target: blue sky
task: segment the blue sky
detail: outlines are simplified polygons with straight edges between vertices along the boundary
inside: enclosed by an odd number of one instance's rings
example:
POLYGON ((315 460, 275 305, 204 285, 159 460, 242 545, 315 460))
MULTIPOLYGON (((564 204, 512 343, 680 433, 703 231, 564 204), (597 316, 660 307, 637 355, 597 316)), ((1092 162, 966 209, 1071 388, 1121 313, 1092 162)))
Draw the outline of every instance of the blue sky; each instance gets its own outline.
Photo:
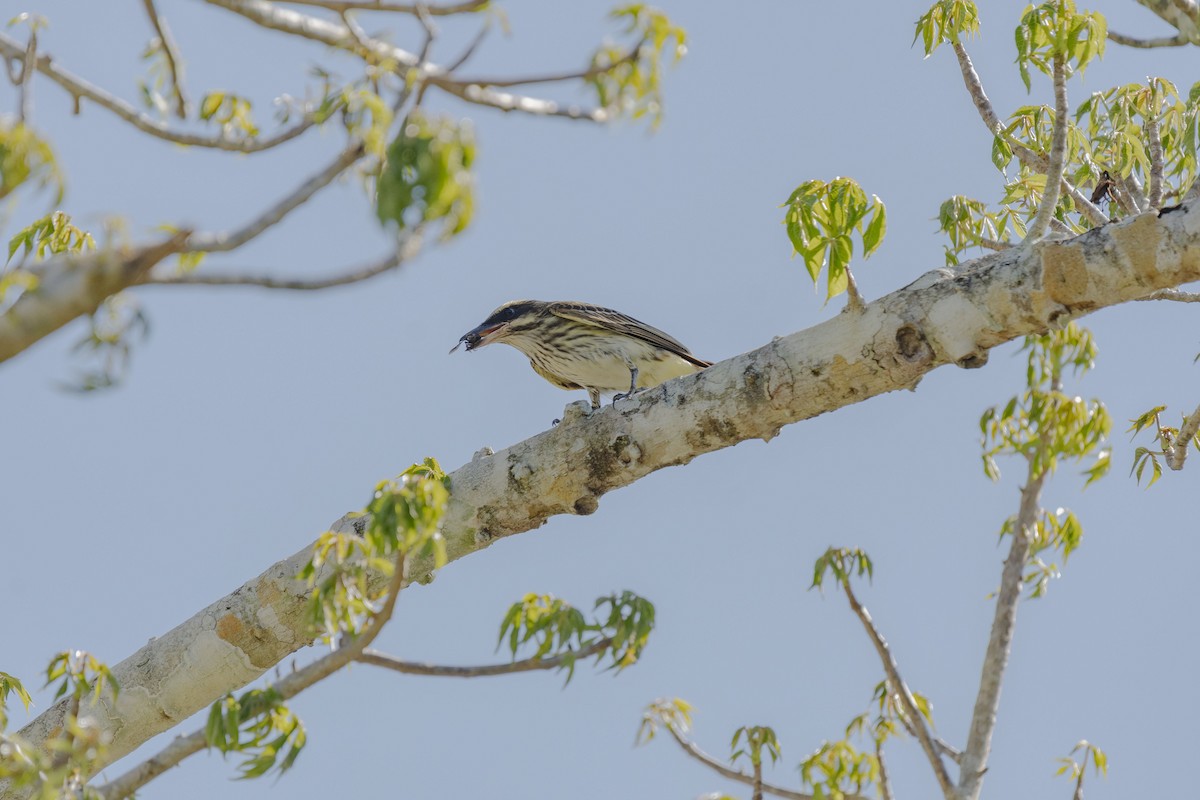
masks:
MULTIPOLYGON (((889 205, 889 234, 881 250, 855 273, 869 301, 943 264, 933 216, 952 193, 997 200, 1002 180, 989 161, 990 144, 948 51, 926 60, 909 43, 922 3, 763 2, 748 8, 682 2, 665 8, 691 35, 688 59, 666 75, 667 115, 660 132, 497 114, 431 94, 431 106, 474 119, 479 141, 477 222, 456 242, 431 249, 399 273, 357 286, 302 296, 249 289, 149 288, 139 293, 153 328, 121 389, 85 397, 57 390, 77 367, 68 350, 84 329, 78 322, 0 369, 0 404, 7 422, 0 465, 1 582, 8 626, 0 667, 33 683, 53 652, 80 647, 114 663, 309 541, 345 511, 362 507, 376 482, 429 455, 452 470, 485 444, 497 449, 538 433, 578 394, 551 388, 508 348, 445 355, 460 335, 509 298, 580 299, 615 307, 670 332, 703 358, 719 361, 830 317, 842 300, 823 307, 784 236, 779 205, 801 180, 850 174, 889 205)), ((642 708, 657 697, 681 696, 696 706, 697 742, 720 757, 738 725, 773 725, 785 753, 771 780, 796 788, 795 764, 864 709, 882 669, 841 594, 806 592, 813 562, 829 544, 863 546, 876 560, 875 583, 858 591, 892 646, 909 685, 932 698, 939 735, 964 742, 1003 557, 995 532, 1017 506, 1019 464, 993 486, 979 468, 978 415, 1021 390, 1024 363, 1008 345, 981 370, 939 369, 916 389, 871 400, 654 475, 603 498, 593 517, 561 518, 449 566, 432 585, 406 591, 377 647, 407 658, 455 664, 490 663, 501 614, 526 591, 551 592, 586 608, 597 596, 630 588, 657 603, 660 624, 641 663, 615 677, 581 668, 568 688, 553 674, 457 681, 401 677, 359 665, 304 694, 292 705, 309 726, 310 748, 282 781, 232 782, 234 764, 204 753, 147 787, 143 797, 254 797, 389 792, 411 797, 692 797, 717 789, 750 796, 689 761, 667 740, 630 748, 642 708)), ((1086 318, 1100 345, 1099 365, 1075 390, 1105 400, 1116 422, 1113 475, 1083 494, 1074 469, 1064 468, 1044 492, 1044 506, 1075 509, 1086 539, 1045 599, 1023 605, 984 796, 1068 797, 1054 760, 1086 737, 1110 753, 1110 778, 1089 783, 1089 798, 1128 796, 1143 788, 1147 767, 1189 759, 1198 647, 1186 622, 1195 614, 1195 465, 1145 492, 1126 476, 1134 450, 1122 422, 1161 402, 1174 412, 1195 407, 1195 313, 1186 306, 1138 303, 1086 318)), ((186 150, 143 137, 93 106, 76 118, 58 87, 37 81, 35 123, 53 139, 71 182, 64 207, 86 228, 119 213, 138 236, 167 221, 212 230, 233 227, 327 162, 341 143, 332 129, 255 158, 186 150)), ((346 62, 197 2, 160 2, 185 53, 192 96, 217 87, 250 95, 264 111, 277 92, 302 93, 308 66, 346 62)), ((212 265, 313 275, 374 257, 387 243, 360 188, 349 182, 333 187, 255 243, 212 265)), ((56 0, 21 7, 51 18, 41 43, 63 66, 133 100, 147 29, 139 3, 79 4, 56 0)), ((471 72, 571 68, 610 30, 604 3, 539 4, 507 3, 513 35, 489 40, 471 72)), ((1051 97, 1046 79, 1027 97, 1012 63, 1017 4, 986 4, 983 37, 969 47, 999 113, 1051 97)), ((1071 96, 1163 74, 1185 89, 1196 79, 1194 51, 1128 51, 1113 45, 1071 96)), ((925 797, 937 788, 914 741, 892 744, 889 762, 899 794, 925 797)), ((1164 25, 1131 2, 1097 4, 1123 33, 1164 36, 1164 25)), ((3 239, 43 210, 33 203, 3 211, 3 239)), ((365 25, 415 47, 416 26, 387 19, 365 25)), ((447 43, 470 34, 469 23, 444 22, 447 43)), ((14 108, 12 87, 0 87, 0 108, 14 108)))

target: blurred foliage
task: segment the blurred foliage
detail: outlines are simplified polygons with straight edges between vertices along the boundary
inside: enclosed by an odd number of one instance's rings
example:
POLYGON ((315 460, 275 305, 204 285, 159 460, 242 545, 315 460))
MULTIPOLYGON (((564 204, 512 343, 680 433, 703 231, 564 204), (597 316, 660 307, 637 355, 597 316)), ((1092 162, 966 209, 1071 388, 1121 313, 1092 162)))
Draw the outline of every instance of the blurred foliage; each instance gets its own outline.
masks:
POLYGON ((32 255, 35 260, 42 260, 48 255, 55 255, 63 253, 79 254, 96 248, 95 240, 89 232, 83 230, 72 224, 70 216, 61 211, 55 211, 39 219, 17 232, 8 242, 8 262, 11 262, 17 251, 23 249, 21 261, 32 255))
POLYGON ((873 578, 873 563, 865 551, 858 548, 839 548, 831 547, 815 562, 812 582, 809 588, 816 588, 822 591, 825 575, 832 574, 839 584, 846 585, 853 573, 860 577, 865 574, 869 579, 873 578))
POLYGON ((230 139, 252 138, 258 135, 259 129, 253 120, 252 111, 252 103, 248 98, 224 91, 214 91, 204 95, 200 103, 199 114, 201 120, 219 125, 223 136, 230 139))
POLYGON ((149 321, 142 309, 140 301, 131 291, 107 297, 90 317, 88 331, 72 346, 72 353, 81 356, 91 363, 73 382, 61 384, 61 389, 78 392, 87 392, 118 387, 128 374, 134 345, 147 339, 150 331, 149 321))
POLYGON ((857 232, 861 242, 864 258, 870 257, 879 247, 886 233, 886 209, 882 201, 874 195, 869 199, 857 182, 850 178, 838 177, 831 181, 809 180, 795 189, 784 204, 787 209, 784 223, 795 254, 801 255, 811 278, 816 286, 822 272, 827 267, 827 300, 846 291, 849 280, 847 274, 854 250, 851 234, 857 232))
POLYGON ((1102 750, 1086 740, 1081 740, 1075 746, 1067 757, 1060 757, 1058 761, 1060 765, 1055 774, 1060 775, 1066 774, 1070 779, 1076 780, 1080 785, 1090 757, 1095 775, 1106 776, 1108 763, 1106 754, 1102 750), (1081 760, 1076 761, 1074 756, 1082 751, 1081 760))
POLYGON ((212 705, 205 728, 205 742, 225 755, 232 753, 244 754, 246 758, 239 764, 239 779, 255 778, 274 772, 281 775, 292 767, 306 744, 306 731, 302 722, 283 702, 278 693, 272 688, 250 690, 235 698, 231 693, 212 705))
POLYGON ((609 17, 625 24, 623 32, 627 37, 636 39, 632 59, 628 50, 614 44, 605 44, 592 56, 590 83, 596 92, 598 103, 613 117, 650 118, 652 129, 656 129, 662 121, 663 100, 661 82, 664 57, 669 53, 673 63, 678 63, 687 53, 686 30, 673 23, 662 11, 644 4, 631 4, 614 9, 609 17))
POLYGON ((405 122, 400 133, 387 148, 387 159, 377 183, 377 216, 382 224, 395 223, 403 230, 429 224, 441 226, 441 239, 449 240, 467 228, 473 216, 475 204, 474 179, 471 169, 476 155, 476 147, 471 125, 444 117, 431 117, 415 111, 405 122))
POLYGON ((633 593, 628 591, 597 599, 592 609, 599 612, 589 620, 578 609, 551 595, 529 593, 510 607, 501 624, 497 647, 506 644, 514 661, 522 647, 532 644, 534 650, 532 658, 565 657, 560 668, 566 670, 568 683, 575 672, 575 654, 606 640, 608 644, 595 655, 597 665, 608 657, 609 663, 606 669, 620 671, 637 662, 654 626, 655 612, 653 604, 633 593))
POLYGON ((42 138, 29 126, 0 116, 0 199, 7 197, 23 185, 30 185, 39 190, 50 188, 53 192, 53 206, 62 202, 65 190, 65 181, 53 150, 47 141, 42 138))
POLYGON ((692 716, 693 706, 679 697, 669 699, 659 699, 650 704, 644 711, 635 739, 635 746, 642 745, 653 740, 661 727, 671 728, 682 737, 692 729, 692 716))

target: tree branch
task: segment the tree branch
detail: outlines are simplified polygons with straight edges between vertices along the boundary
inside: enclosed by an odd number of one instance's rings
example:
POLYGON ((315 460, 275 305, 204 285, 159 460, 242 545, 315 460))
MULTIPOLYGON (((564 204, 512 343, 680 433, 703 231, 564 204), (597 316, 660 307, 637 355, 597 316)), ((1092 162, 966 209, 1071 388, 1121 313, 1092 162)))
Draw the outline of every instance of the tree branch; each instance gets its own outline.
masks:
POLYGON ((430 16, 447 16, 480 11, 489 4, 490 0, 471 0, 454 4, 436 5, 407 4, 368 0, 283 0, 286 4, 318 7, 339 13, 356 10, 402 13, 414 15, 424 13, 430 16))
POLYGON ((172 91, 175 101, 175 112, 177 117, 183 121, 187 118, 187 102, 182 83, 182 61, 177 44, 173 38, 165 22, 158 13, 153 0, 142 0, 148 17, 155 31, 167 62, 171 81, 172 91))
POLYGON ((32 76, 35 68, 37 53, 37 29, 33 26, 21 61, 22 67, 19 80, 17 84, 19 98, 18 103, 19 121, 24 124, 30 123, 32 119, 32 76))
MULTIPOLYGON (((207 136, 176 131, 140 111, 126 101, 58 67, 49 55, 39 55, 35 61, 37 70, 67 91, 75 101, 75 111, 79 113, 80 99, 85 98, 106 109, 143 132, 160 139, 177 144, 245 153, 260 152, 275 147, 299 136, 315 124, 315 118, 310 111, 295 125, 265 138, 234 139, 223 136, 207 136)), ((0 31, 0 57, 21 58, 25 50, 13 39, 0 31)))
POLYGON ((1178 471, 1183 469, 1187 456, 1193 440, 1200 431, 1200 407, 1197 407, 1189 416, 1185 418, 1169 447, 1164 447, 1164 459, 1172 470, 1178 471))
POLYGON ((902 678, 895 660, 886 641, 876 627, 868 611, 858 600, 848 579, 841 583, 852 611, 857 615, 876 650, 893 691, 898 697, 904 713, 925 753, 943 793, 948 800, 956 800, 954 785, 949 776, 932 736, 909 688, 902 678))
POLYGON ((1037 213, 1027 229, 1026 242, 1035 242, 1044 237, 1049 227, 1050 220, 1054 215, 1058 203, 1067 157, 1067 129, 1069 122, 1069 111, 1066 89, 1066 68, 1063 56, 1055 54, 1053 61, 1053 85, 1055 101, 1055 119, 1051 137, 1051 146, 1045 189, 1037 213))
POLYGON ((381 667, 405 674, 444 677, 469 678, 513 674, 532 671, 557 669, 570 661, 580 661, 602 652, 612 644, 612 638, 606 638, 578 651, 574 651, 551 657, 535 657, 509 663, 469 667, 455 667, 405 661, 374 650, 366 650, 356 659, 360 662, 381 667))
MULTIPOLYGON (((383 627, 393 616, 396 601, 404 583, 406 556, 405 551, 399 551, 393 562, 393 573, 389 582, 384 604, 357 638, 300 669, 290 673, 271 684, 281 702, 286 701, 361 657, 368 646, 377 638, 383 627)), ((156 755, 111 782, 93 788, 106 800, 123 800, 160 774, 189 756, 207 747, 205 730, 202 728, 185 737, 179 737, 156 755)))
POLYGON ((984 659, 981 678, 966 745, 962 758, 958 795, 963 800, 977 800, 987 766, 992 736, 995 728, 1002 682, 1009 659, 1016 621, 1016 613, 1023 585, 1023 576, 1031 545, 1038 514, 1041 490, 1046 477, 1045 469, 1036 469, 1030 458, 1026 484, 1022 489, 1018 516, 1013 530, 1011 547, 1003 568, 1000 588, 998 592, 993 623, 984 659))
POLYGON ((878 784, 881 800, 895 800, 890 777, 883 751, 883 742, 880 740, 876 740, 876 756, 879 772, 879 777, 878 784))
MULTIPOLYGON (((1004 135, 1004 125, 996 114, 965 48, 961 43, 956 41, 953 45, 966 88, 971 97, 984 124, 995 136, 1002 137, 1022 164, 1038 172, 1048 173, 1049 165, 1047 158, 1018 142, 1004 135)), ((1109 223, 1109 218, 1077 188, 1064 178, 1061 182, 1061 190, 1067 193, 1081 212, 1093 225, 1098 227, 1109 223)))
POLYGON ((608 115, 604 109, 584 109, 577 106, 563 106, 555 102, 502 92, 473 84, 461 84, 448 80, 448 74, 444 68, 421 61, 417 55, 384 41, 372 38, 360 39, 347 26, 280 7, 267 0, 203 0, 208 3, 240 15, 263 27, 284 32, 353 53, 369 61, 390 61, 419 72, 418 82, 427 82, 467 102, 507 111, 519 111, 535 115, 549 115, 596 122, 607 121, 608 115))
POLYGON ((190 231, 181 231, 164 240, 136 248, 111 249, 82 255, 61 255, 26 269, 37 281, 36 287, 22 293, 12 305, 0 315, 0 363, 22 352, 43 338, 79 316, 94 312, 106 298, 136 283, 159 261, 184 249, 190 231))
POLYGON ((521 85, 560 82, 575 80, 588 80, 611 71, 624 64, 636 61, 645 42, 644 38, 620 58, 609 64, 604 65, 596 64, 584 70, 509 78, 480 78, 435 77, 430 79, 430 84, 442 87, 446 84, 456 84, 460 86, 499 87, 512 87, 521 85))
POLYGON ((282 220, 288 214, 307 201, 317 192, 329 184, 364 155, 364 145, 359 141, 355 140, 342 150, 330 164, 312 176, 290 193, 243 227, 231 232, 215 233, 196 233, 189 237, 185 252, 228 252, 245 244, 282 220))
POLYGON ((1152 109, 1146 120, 1145 128, 1148 144, 1148 154, 1150 159, 1149 190, 1147 201, 1150 209, 1156 210, 1162 207, 1163 191, 1164 156, 1159 124, 1157 117, 1157 109, 1152 109))
POLYGON ((1141 301, 1148 301, 1165 300, 1190 303, 1193 302, 1200 302, 1200 293, 1185 292, 1181 290, 1173 288, 1167 288, 1155 291, 1143 297, 1137 299, 1141 301))
POLYGON ((217 274, 198 274, 191 272, 181 274, 149 275, 139 282, 138 286, 249 286, 269 289, 303 291, 315 291, 360 282, 401 267, 417 255, 421 246, 420 236, 412 236, 404 240, 395 251, 376 261, 359 267, 338 272, 322 278, 281 278, 265 275, 231 273, 217 274))
MULTIPOLYGON (((493 454, 485 453, 451 473, 452 492, 442 531, 450 563, 485 549, 499 539, 539 527, 554 515, 595 513, 602 496, 659 470, 750 439, 772 439, 784 426, 892 391, 914 388, 926 373, 946 364, 980 365, 993 347, 1155 291, 1200 279, 1200 200, 1157 214, 1144 214, 1061 241, 1046 241, 985 256, 954 270, 935 268, 905 287, 869 303, 861 315, 842 314, 696 373, 637 394, 621 407, 588 412, 584 400, 567 407, 560 425, 493 454)), ((102 717, 113 737, 105 759, 115 760, 224 695, 260 677, 264 671, 311 641, 306 612, 309 586, 293 579, 312 553, 309 544, 111 668, 123 692, 102 717), (167 680, 183 666, 204 680, 167 680)), ((60 702, 46 710, 19 732, 26 741, 41 747, 61 729, 64 707, 60 702)), ((431 565, 411 564, 411 579, 423 580, 431 565)))
POLYGON ((1200 7, 1192 0, 1135 0, 1141 5, 1154 13, 1178 31, 1180 35, 1193 44, 1200 44, 1200 7))
MULTIPOLYGON (((698 745, 686 738, 671 724, 664 724, 666 728, 685 753, 724 777, 754 787, 755 777, 739 770, 731 768, 719 760, 703 751, 698 745)), ((761 788, 766 793, 791 800, 815 800, 813 795, 776 786, 762 781, 761 788)), ((861 796, 845 794, 842 800, 867 800, 861 796)))
POLYGON ((1150 39, 1143 39, 1125 35, 1109 29, 1107 33, 1107 39, 1122 45, 1138 48, 1146 49, 1183 46, 1190 43, 1187 37, 1180 34, 1175 36, 1150 39))

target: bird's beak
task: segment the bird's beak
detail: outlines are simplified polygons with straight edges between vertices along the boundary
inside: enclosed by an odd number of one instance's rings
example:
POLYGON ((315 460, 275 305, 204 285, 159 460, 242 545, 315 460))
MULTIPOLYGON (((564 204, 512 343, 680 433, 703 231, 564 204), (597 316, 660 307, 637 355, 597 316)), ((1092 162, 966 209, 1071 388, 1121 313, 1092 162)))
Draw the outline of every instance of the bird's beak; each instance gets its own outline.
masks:
POLYGON ((505 327, 505 323, 483 323, 462 336, 457 344, 448 352, 452 353, 465 343, 468 352, 491 343, 497 338, 499 332, 505 327))

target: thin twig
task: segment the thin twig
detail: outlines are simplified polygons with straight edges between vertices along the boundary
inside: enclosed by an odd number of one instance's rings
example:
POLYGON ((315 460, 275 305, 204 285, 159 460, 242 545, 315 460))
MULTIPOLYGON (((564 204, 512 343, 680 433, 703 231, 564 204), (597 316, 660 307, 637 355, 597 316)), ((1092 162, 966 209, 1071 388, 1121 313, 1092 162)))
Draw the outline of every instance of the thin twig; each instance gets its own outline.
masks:
POLYGON ((876 755, 876 759, 879 775, 877 784, 880 792, 881 800, 894 800, 894 795, 888 770, 883 751, 883 740, 876 740, 875 745, 876 755))
POLYGON ((581 650, 550 657, 535 657, 503 664, 468 667, 455 667, 405 661, 375 650, 366 650, 357 658, 359 662, 386 668, 400 673, 429 676, 467 678, 503 675, 533 671, 557 669, 570 661, 580 661, 602 652, 612 644, 612 638, 605 638, 581 650))
MULTIPOLYGON (((78 113, 81 98, 85 98, 106 109, 143 132, 160 139, 183 145, 246 153, 253 153, 270 149, 297 137, 313 126, 316 120, 311 112, 306 112, 302 120, 292 127, 283 129, 266 138, 230 138, 224 135, 210 136, 174 131, 161 122, 141 112, 126 101, 57 66, 49 55, 42 54, 35 59, 36 70, 49 78, 68 92, 73 99, 78 113)), ((16 40, 0 31, 0 55, 10 59, 23 57, 24 49, 16 40)))
POLYGON ((985 237, 980 237, 976 243, 983 248, 995 251, 1001 251, 1009 249, 1013 246, 1012 242, 996 240, 985 237))
POLYGON ((21 61, 22 67, 18 88, 19 96, 19 119, 22 124, 27 124, 32 118, 32 77, 35 70, 37 45, 37 29, 33 27, 21 61))
POLYGON ((898 666, 887 643, 875 625, 868 610, 859 602, 852 588, 850 580, 841 582, 852 611, 858 616, 880 659, 889 683, 900 701, 901 708, 909 720, 932 768, 936 778, 947 800, 955 800, 955 790, 932 736, 909 688, 900 675, 898 666))
POLYGON ((1143 297, 1137 299, 1140 301, 1152 301, 1163 300, 1189 303, 1200 302, 1200 293, 1188 292, 1173 288, 1169 288, 1155 291, 1143 297))
MULTIPOLYGON (((341 647, 274 682, 271 687, 282 703, 355 661, 376 638, 393 615, 396 601, 403 585, 406 561, 406 555, 402 550, 395 558, 384 604, 358 637, 341 647)), ((183 737, 179 737, 156 755, 114 780, 93 788, 107 800, 121 800, 128 797, 156 776, 207 746, 204 728, 183 737)))
MULTIPOLYGON (((996 114, 965 48, 960 42, 954 42, 953 48, 958 60, 965 86, 972 99, 985 126, 996 136, 1003 138, 1020 162, 1031 169, 1046 174, 1049 168, 1048 160, 1043 156, 1004 134, 1004 125, 996 114)), ((1109 218, 1076 187, 1064 178, 1061 182, 1061 189, 1071 197, 1076 207, 1095 227, 1109 223, 1109 218)))
POLYGON ((177 118, 186 119, 188 102, 184 93, 182 81, 182 60, 178 46, 171 34, 165 20, 161 18, 155 6, 154 0, 143 0, 145 10, 156 33, 167 62, 172 86, 172 93, 175 99, 175 111, 177 118))
POLYGON ((1125 35, 1109 29, 1107 33, 1107 39, 1122 45, 1138 48, 1148 49, 1153 48, 1183 46, 1189 44, 1189 39, 1181 34, 1175 36, 1150 39, 1143 39, 1125 35))
POLYGON ((509 78, 460 78, 443 77, 431 78, 430 82, 440 87, 446 83, 454 83, 465 86, 470 85, 485 87, 512 87, 521 85, 581 80, 585 81, 611 71, 624 64, 632 62, 638 58, 645 41, 644 38, 620 58, 607 65, 595 64, 584 70, 509 78))
POLYGON ((423 13, 433 16, 446 16, 481 11, 491 0, 472 0, 455 4, 439 5, 404 4, 369 0, 282 0, 289 4, 324 8, 339 13, 346 11, 357 10, 404 13, 415 15, 423 13))
POLYGON ((445 67, 447 73, 452 74, 466 63, 476 52, 492 28, 492 19, 488 18, 484 25, 482 25, 479 31, 460 56, 445 67))
MULTIPOLYGON (((209 4, 224 8, 263 27, 284 32, 353 53, 368 60, 389 61, 418 71, 417 80, 424 81, 447 78, 447 70, 435 64, 422 63, 418 55, 379 39, 365 38, 361 44, 345 25, 278 6, 267 0, 204 0, 209 4)), ((563 106, 553 101, 512 94, 476 85, 448 82, 437 86, 442 90, 467 102, 507 111, 516 111, 542 116, 562 116, 570 119, 604 122, 609 118, 605 109, 586 109, 576 106, 563 106)))
POLYGON ((354 141, 347 147, 326 167, 311 177, 285 197, 273 205, 245 226, 232 232, 194 234, 189 238, 186 252, 227 252, 243 245, 283 219, 288 214, 311 198, 316 192, 325 187, 356 162, 365 153, 362 142, 354 141))
POLYGON ((1055 102, 1055 119, 1051 137, 1051 146, 1044 193, 1036 215, 1028 227, 1025 241, 1032 244, 1043 238, 1048 229, 1050 220, 1054 215, 1058 202, 1067 159, 1067 129, 1069 122, 1069 111, 1066 89, 1066 67, 1064 57, 1055 54, 1053 61, 1053 83, 1055 102))
POLYGON ((179 286, 184 285, 203 286, 254 287, 277 290, 302 291, 314 291, 357 283, 396 269, 407 263, 419 252, 421 241, 419 236, 414 235, 406 238, 395 251, 376 261, 357 268, 338 272, 322 278, 279 278, 275 276, 238 273, 206 274, 187 273, 183 274, 149 275, 138 285, 151 286, 179 286))
MULTIPOLYGON (((714 757, 706 753, 697 745, 683 736, 672 724, 665 726, 679 746, 690 756, 724 777, 750 786, 754 785, 754 777, 740 770, 733 769, 714 757)), ((765 782, 760 785, 765 793, 791 800, 814 800, 813 795, 776 786, 765 782)), ((866 800, 866 798, 857 795, 845 794, 843 800, 866 800)))
POLYGON ((1147 117, 1145 125, 1150 163, 1148 205, 1150 209, 1158 210, 1161 206, 1163 199, 1163 188, 1164 156, 1160 130, 1157 115, 1158 108, 1153 108, 1147 117))
POLYGON ((1045 469, 1037 470, 1030 458, 1026 485, 1022 488, 1019 511, 1012 535, 1012 543, 1002 571, 1001 583, 997 596, 993 622, 985 654, 979 688, 972 716, 966 748, 963 753, 958 791, 959 800, 977 800, 986 768, 993 733, 995 728, 1001 687, 1010 654, 1023 582, 1023 574, 1033 538, 1033 532, 1039 510, 1040 495, 1046 476, 1045 469))

